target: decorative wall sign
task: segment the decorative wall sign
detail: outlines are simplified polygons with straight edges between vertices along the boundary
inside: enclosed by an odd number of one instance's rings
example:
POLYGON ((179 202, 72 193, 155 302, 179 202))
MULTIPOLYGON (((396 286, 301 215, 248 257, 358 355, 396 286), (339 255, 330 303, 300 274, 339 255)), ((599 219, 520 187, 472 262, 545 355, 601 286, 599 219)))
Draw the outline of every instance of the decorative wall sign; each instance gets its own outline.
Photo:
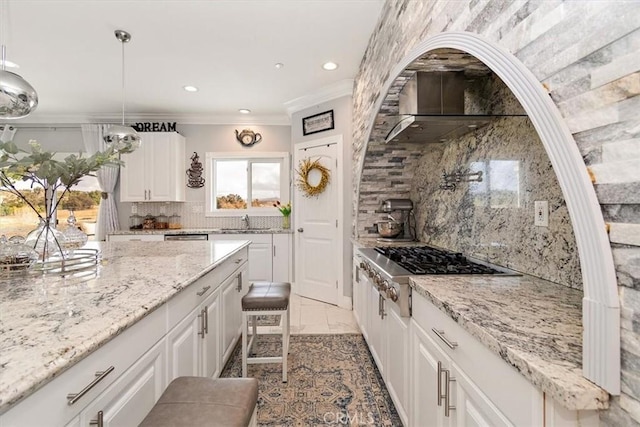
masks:
POLYGON ((248 129, 244 129, 242 132, 238 132, 238 130, 235 130, 236 138, 242 145, 249 147, 261 141, 262 137, 260 133, 256 133, 248 129))
POLYGON ((138 132, 176 132, 176 122, 163 122, 159 123, 143 122, 138 122, 131 126, 138 132))
POLYGON ((205 180, 202 176, 203 172, 203 167, 201 162, 199 162, 199 157, 196 151, 191 157, 191 167, 186 171, 188 178, 187 186, 190 188, 199 188, 204 186, 205 180))
POLYGON ((319 158, 312 162, 310 158, 300 160, 299 170, 297 170, 298 178, 296 184, 299 189, 303 192, 303 196, 308 197, 317 197, 325 190, 330 180, 330 170, 320 163, 319 158), (310 174, 315 171, 319 172, 320 176, 318 182, 310 182, 310 174))
POLYGON ((303 135, 308 135, 328 130, 334 129, 334 118, 333 109, 328 111, 311 116, 302 119, 303 135))

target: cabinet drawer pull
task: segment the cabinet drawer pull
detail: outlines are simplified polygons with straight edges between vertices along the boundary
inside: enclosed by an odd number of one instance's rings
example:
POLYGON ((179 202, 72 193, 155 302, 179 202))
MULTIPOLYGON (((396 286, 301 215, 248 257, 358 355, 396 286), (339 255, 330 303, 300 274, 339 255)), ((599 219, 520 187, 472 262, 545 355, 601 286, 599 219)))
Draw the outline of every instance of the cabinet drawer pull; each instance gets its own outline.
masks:
POLYGON ((458 346, 458 343, 453 341, 449 341, 448 339, 444 337, 444 333, 445 334, 443 330, 437 330, 436 328, 432 328, 432 330, 449 348, 454 349, 458 346))
POLYGON ((201 291, 197 292, 197 296, 201 296, 205 294, 211 287, 212 286, 204 286, 201 291))
POLYGON ((238 259, 234 262, 237 264, 239 264, 244 260, 241 258, 238 259))
POLYGON ((94 380, 78 393, 71 393, 67 395, 68 405, 72 405, 80 399, 96 385, 115 369, 114 366, 111 366, 104 371, 99 371, 95 373, 96 378, 94 380))
POLYGON ((103 411, 99 411, 97 414, 97 418, 96 420, 92 420, 88 423, 91 425, 95 425, 99 427, 103 427, 103 411))

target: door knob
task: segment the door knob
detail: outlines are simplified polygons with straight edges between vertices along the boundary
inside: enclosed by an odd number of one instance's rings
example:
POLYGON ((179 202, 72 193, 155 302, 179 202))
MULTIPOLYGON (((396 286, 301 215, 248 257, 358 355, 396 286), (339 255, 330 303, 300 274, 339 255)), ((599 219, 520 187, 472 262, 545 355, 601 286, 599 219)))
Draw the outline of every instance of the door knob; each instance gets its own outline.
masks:
POLYGON ((305 230, 301 227, 297 229, 298 232, 302 232, 305 230))

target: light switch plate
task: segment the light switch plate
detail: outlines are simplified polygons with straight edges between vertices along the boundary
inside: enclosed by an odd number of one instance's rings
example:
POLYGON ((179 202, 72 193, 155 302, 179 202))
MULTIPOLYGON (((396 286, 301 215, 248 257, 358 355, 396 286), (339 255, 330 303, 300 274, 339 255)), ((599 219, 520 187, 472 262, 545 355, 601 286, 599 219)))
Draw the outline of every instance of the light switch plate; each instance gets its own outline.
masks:
POLYGON ((534 204, 535 217, 534 218, 534 225, 537 226, 548 227, 549 223, 549 212, 548 201, 535 201, 534 204))

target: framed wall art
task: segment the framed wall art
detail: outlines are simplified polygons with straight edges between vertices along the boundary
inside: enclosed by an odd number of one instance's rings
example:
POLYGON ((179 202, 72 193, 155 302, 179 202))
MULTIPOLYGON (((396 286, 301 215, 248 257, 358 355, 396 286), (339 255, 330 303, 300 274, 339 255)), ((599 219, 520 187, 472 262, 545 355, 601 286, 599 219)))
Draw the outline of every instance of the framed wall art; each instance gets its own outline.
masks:
POLYGON ((325 112, 310 116, 302 119, 303 134, 304 136, 328 130, 334 129, 334 116, 333 109, 325 112))

